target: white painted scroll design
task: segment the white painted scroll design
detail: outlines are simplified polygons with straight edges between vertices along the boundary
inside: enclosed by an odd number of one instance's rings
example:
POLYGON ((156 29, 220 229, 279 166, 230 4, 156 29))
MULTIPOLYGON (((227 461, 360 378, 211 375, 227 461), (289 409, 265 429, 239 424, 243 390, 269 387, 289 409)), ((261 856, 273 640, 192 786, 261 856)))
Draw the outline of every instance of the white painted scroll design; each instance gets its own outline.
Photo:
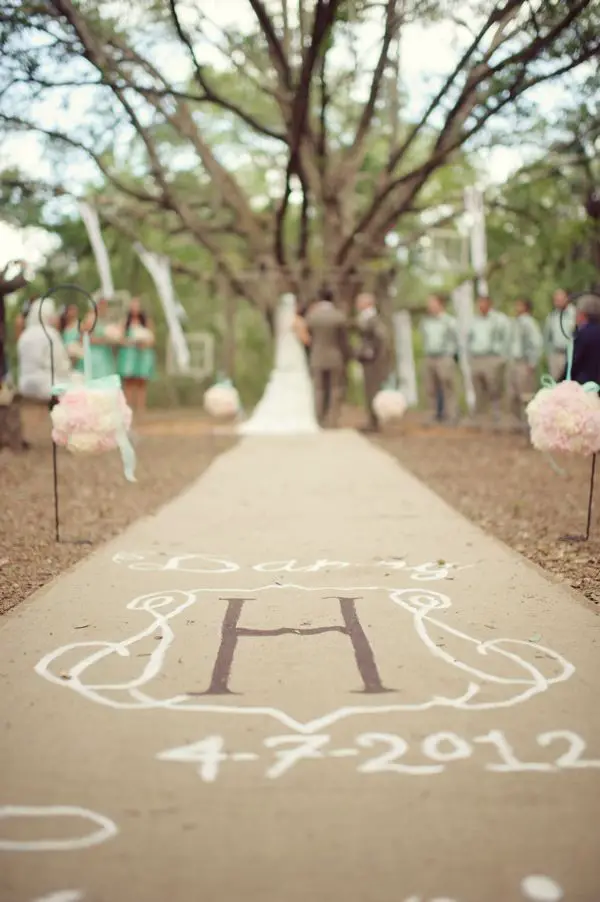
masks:
MULTIPOLYGON (((394 558, 372 561, 368 564, 360 564, 323 558, 308 562, 293 558, 289 558, 250 564, 249 568, 255 572, 280 574, 287 573, 325 573, 350 569, 359 567, 363 569, 374 568, 397 572, 402 571, 411 579, 424 582, 441 581, 451 578, 459 571, 471 569, 474 565, 441 560, 424 562, 419 564, 410 564, 403 558, 394 558)), ((148 572, 178 572, 202 574, 209 573, 229 573, 238 572, 244 568, 241 564, 226 558, 210 554, 194 552, 183 553, 169 557, 158 552, 150 551, 136 551, 134 552, 117 552, 112 559, 113 563, 126 566, 128 570, 148 572)))
POLYGON ((56 891, 35 900, 35 902, 82 902, 85 896, 82 890, 62 890, 60 891, 56 891))
POLYGON ((8 805, 0 807, 0 851, 42 852, 73 851, 98 845, 117 835, 118 829, 115 823, 106 816, 84 808, 72 806, 41 806, 8 805), (3 826, 13 821, 26 820, 34 822, 41 820, 52 822, 62 818, 77 819, 91 823, 92 829, 88 826, 87 831, 71 837, 25 840, 19 839, 12 839, 3 834, 3 826))
MULTIPOLYGON (((220 698, 186 693, 163 699, 152 696, 152 683, 166 668, 169 650, 175 639, 175 625, 179 616, 194 606, 224 592, 223 587, 167 591, 143 595, 128 604, 127 610, 145 614, 148 623, 139 631, 124 640, 77 642, 61 647, 42 658, 35 667, 37 674, 63 689, 68 689, 96 703, 116 709, 158 709, 251 716, 268 716, 298 733, 312 734, 348 717, 441 709, 470 710, 499 710, 512 707, 548 690, 551 685, 568 680, 574 672, 574 666, 556 652, 537 643, 507 638, 482 641, 453 626, 439 615, 451 607, 448 596, 424 588, 392 589, 377 587, 311 587, 277 583, 259 587, 227 589, 228 593, 281 595, 284 602, 286 592, 321 592, 325 593, 380 592, 409 616, 412 627, 425 652, 447 665, 449 672, 464 674, 464 689, 454 695, 436 694, 422 701, 378 703, 375 695, 372 704, 355 704, 317 715, 311 720, 303 721, 278 708, 267 705, 242 705, 236 700, 229 704, 220 698), (139 671, 132 679, 115 683, 86 682, 86 670, 114 655, 133 659, 136 642, 154 639, 152 653, 140 660, 139 671), (482 662, 476 666, 458 658, 438 643, 442 634, 469 652, 475 650, 482 662), (82 656, 68 671, 66 680, 60 662, 67 656, 71 662, 75 651, 82 656), (501 662, 510 667, 511 676, 499 676, 493 672, 493 665, 501 662), (484 689, 496 686, 501 698, 485 701, 484 689)), ((407 633, 405 620, 399 624, 399 636, 407 633)))

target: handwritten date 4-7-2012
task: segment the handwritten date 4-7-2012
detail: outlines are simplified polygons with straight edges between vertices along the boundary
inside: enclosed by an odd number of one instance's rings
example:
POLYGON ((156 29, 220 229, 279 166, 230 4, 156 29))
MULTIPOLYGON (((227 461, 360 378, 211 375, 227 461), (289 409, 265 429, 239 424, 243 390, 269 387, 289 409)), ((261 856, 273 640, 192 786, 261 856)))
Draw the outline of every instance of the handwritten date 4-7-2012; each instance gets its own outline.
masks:
MULTIPOLYGON (((264 740, 263 747, 270 760, 265 772, 267 779, 279 779, 302 762, 340 758, 359 758, 357 772, 364 774, 392 774, 412 776, 425 776, 443 773, 451 762, 469 759, 479 750, 485 757, 483 769, 498 773, 553 773, 577 769, 600 768, 600 759, 585 758, 586 744, 577 733, 567 730, 554 730, 538 734, 535 743, 547 752, 547 761, 522 761, 501 730, 492 730, 468 740, 452 732, 444 731, 430 734, 412 747, 399 735, 377 732, 369 732, 358 735, 353 746, 332 749, 330 735, 300 735, 296 734, 273 736, 264 740)), ((194 764, 203 782, 215 782, 225 764, 259 761, 263 756, 258 753, 228 750, 223 736, 213 735, 194 743, 162 752, 157 755, 158 760, 194 764)))

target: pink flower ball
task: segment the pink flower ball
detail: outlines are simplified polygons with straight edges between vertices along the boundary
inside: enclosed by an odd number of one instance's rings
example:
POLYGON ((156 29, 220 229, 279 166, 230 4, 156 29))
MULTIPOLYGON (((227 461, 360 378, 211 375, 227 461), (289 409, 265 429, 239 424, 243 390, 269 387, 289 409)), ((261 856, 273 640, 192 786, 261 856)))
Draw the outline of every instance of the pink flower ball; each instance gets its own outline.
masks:
POLYGON ((600 398, 595 391, 586 391, 581 384, 571 381, 564 381, 553 387, 539 390, 527 407, 527 416, 531 433, 531 443, 539 451, 571 453, 587 456, 600 452, 600 398))
POLYGON ((127 403, 122 391, 90 389, 84 385, 78 385, 65 392, 60 398, 59 402, 53 409, 51 415, 53 427, 52 437, 56 443, 75 453, 98 453, 118 448, 117 436, 121 429, 129 430, 132 420, 132 412, 127 403))

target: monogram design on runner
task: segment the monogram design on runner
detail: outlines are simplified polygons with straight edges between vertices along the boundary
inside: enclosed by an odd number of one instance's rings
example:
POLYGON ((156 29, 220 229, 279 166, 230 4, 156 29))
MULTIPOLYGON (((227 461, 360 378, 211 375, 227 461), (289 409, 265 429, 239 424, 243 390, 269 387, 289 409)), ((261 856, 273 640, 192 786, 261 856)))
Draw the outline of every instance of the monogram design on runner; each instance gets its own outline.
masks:
POLYGON ((298 733, 315 734, 334 723, 358 716, 422 711, 431 709, 490 710, 512 707, 571 677, 575 667, 558 653, 537 643, 509 638, 481 639, 458 628, 446 617, 452 603, 447 595, 424 588, 302 586, 290 583, 272 583, 265 586, 223 591, 221 587, 153 593, 136 598, 126 606, 140 621, 139 630, 126 639, 71 643, 45 656, 35 668, 42 677, 97 703, 118 709, 150 708, 244 716, 267 716, 298 733), (195 664, 188 671, 198 673, 197 686, 178 683, 178 637, 195 628, 202 666, 195 664), (412 631, 414 644, 424 663, 423 680, 414 687, 415 697, 407 697, 398 650, 412 631), (317 664, 335 652, 341 664, 324 683, 317 664), (252 662, 252 673, 263 674, 260 691, 247 684, 251 672, 236 659, 241 655, 252 662), (318 710, 324 689, 337 703, 334 709, 318 710), (119 660, 120 678, 109 677, 105 662, 119 660), (290 710, 290 683, 295 681, 297 710, 290 710), (65 677, 62 659, 74 662, 65 677), (274 679, 276 673, 286 673, 285 683, 274 679), (369 611, 368 629, 363 612, 369 611), (295 664, 286 672, 286 661, 295 664))

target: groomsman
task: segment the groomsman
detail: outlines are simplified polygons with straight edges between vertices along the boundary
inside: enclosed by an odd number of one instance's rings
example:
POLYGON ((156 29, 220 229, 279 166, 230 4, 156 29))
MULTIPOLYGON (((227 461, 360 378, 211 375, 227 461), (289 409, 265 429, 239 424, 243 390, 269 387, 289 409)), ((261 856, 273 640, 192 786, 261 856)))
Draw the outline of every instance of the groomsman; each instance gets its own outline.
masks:
POLYGON ((457 320, 446 311, 446 299, 438 295, 431 295, 427 302, 427 315, 421 320, 421 327, 424 355, 423 368, 424 386, 428 401, 432 422, 436 420, 439 409, 438 405, 441 398, 444 419, 453 424, 457 424, 459 417, 459 409, 457 391, 457 366, 456 362, 459 346, 457 320))
POLYGON ((309 364, 313 385, 316 415, 320 425, 338 426, 345 389, 346 366, 350 355, 347 331, 347 321, 344 313, 334 305, 332 292, 326 289, 322 291, 320 299, 310 307, 306 319, 306 324, 310 337, 310 347, 309 364))
POLYGON ((481 296, 477 302, 478 312, 474 317, 470 326, 467 339, 467 346, 470 358, 472 378, 476 396, 476 414, 480 415, 489 410, 495 423, 499 422, 504 383, 504 373, 510 325, 510 321, 506 315, 494 309, 492 300, 486 296, 481 296))
POLYGON ((573 334, 575 327, 575 307, 570 303, 567 293, 562 289, 557 289, 554 294, 553 299, 554 308, 547 317, 544 326, 544 341, 549 371, 553 379, 558 381, 564 372, 566 365, 566 356, 569 339, 573 334), (562 329, 561 326, 561 315, 562 317, 562 329))
POLYGON ((364 381, 364 390, 368 419, 364 432, 375 432, 379 430, 379 423, 373 407, 374 398, 389 376, 391 368, 391 343, 388 331, 376 307, 375 297, 371 294, 361 293, 356 300, 357 322, 360 338, 360 344, 356 357, 362 365, 364 381))
POLYGON ((521 298, 515 304, 515 316, 512 320, 509 338, 509 355, 507 379, 507 391, 510 411, 519 424, 523 423, 525 402, 536 391, 537 369, 543 352, 543 338, 541 330, 532 313, 532 302, 521 298))

